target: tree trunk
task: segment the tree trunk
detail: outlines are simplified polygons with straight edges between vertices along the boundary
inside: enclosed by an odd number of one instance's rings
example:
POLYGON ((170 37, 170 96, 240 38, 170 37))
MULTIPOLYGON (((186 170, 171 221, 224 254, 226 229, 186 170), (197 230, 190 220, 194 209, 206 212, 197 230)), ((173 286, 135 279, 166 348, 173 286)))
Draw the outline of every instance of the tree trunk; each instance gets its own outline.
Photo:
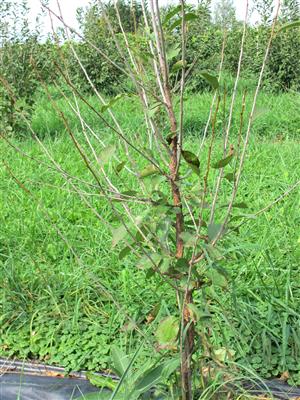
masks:
POLYGON ((183 343, 183 351, 181 355, 181 371, 182 393, 182 400, 192 400, 193 396, 192 391, 192 369, 191 364, 194 347, 194 338, 195 334, 194 323, 191 318, 191 316, 188 308, 188 304, 193 303, 193 291, 188 291, 184 301, 183 310, 184 317, 183 320, 183 330, 184 334, 183 343))

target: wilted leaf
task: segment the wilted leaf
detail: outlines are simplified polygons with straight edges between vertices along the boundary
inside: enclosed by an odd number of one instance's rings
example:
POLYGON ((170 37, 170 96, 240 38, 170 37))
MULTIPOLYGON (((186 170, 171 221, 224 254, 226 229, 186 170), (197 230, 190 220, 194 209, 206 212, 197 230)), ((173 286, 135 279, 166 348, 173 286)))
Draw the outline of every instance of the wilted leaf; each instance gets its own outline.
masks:
POLYGON ((161 346, 166 346, 173 345, 176 341, 178 335, 179 329, 179 324, 177 318, 173 316, 169 316, 162 321, 158 327, 157 331, 156 332, 156 336, 158 341, 161 346))
POLYGON ((161 304, 160 303, 156 304, 152 309, 151 312, 147 315, 146 319, 147 321, 147 323, 151 323, 157 316, 160 310, 161 306, 161 304))
POLYGON ((212 165, 213 168, 218 169, 223 168, 230 163, 234 156, 234 154, 231 154, 228 156, 223 159, 222 159, 216 163, 212 165))
POLYGON ((200 74, 215 90, 219 88, 219 84, 218 79, 216 76, 211 74, 207 71, 201 71, 200 74))
POLYGON ((187 306, 191 316, 192 320, 195 322, 199 321, 201 317, 201 313, 200 311, 195 304, 191 303, 190 302, 187 306))
POLYGON ((184 159, 188 164, 193 171, 198 175, 200 175, 200 162, 197 156, 191 152, 189 151, 182 150, 182 156, 184 159))
POLYGON ((288 370, 287 370, 283 372, 279 378, 280 382, 281 381, 287 382, 290 378, 290 374, 288 370))

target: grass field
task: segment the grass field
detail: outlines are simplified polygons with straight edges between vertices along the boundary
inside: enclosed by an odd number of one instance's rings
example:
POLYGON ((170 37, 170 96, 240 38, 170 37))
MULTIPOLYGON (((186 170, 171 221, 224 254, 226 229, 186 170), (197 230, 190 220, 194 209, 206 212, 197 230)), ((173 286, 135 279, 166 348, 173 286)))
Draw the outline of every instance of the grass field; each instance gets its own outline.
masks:
MULTIPOLYGON (((0 305, 2 309, 0 323, 0 355, 39 359, 75 370, 83 369, 102 370, 108 367, 110 347, 117 343, 130 353, 145 333, 150 343, 155 346, 154 330, 157 323, 148 324, 146 318, 157 304, 161 304, 159 316, 169 315, 176 306, 172 293, 164 282, 145 278, 145 272, 136 268, 134 257, 130 256, 120 262, 117 251, 111 251, 111 232, 86 209, 78 196, 57 172, 17 153, 4 141, 1 145, 1 156, 14 174, 32 192, 33 198, 21 190, 3 165, 0 171, 0 263, 2 282, 0 290, 0 305), (103 286, 111 293, 111 297, 101 290, 103 286), (133 320, 142 332, 135 332, 133 320), (132 319, 128 324, 127 314, 132 319), (59 229, 65 241, 58 234, 59 229)), ((199 292, 196 303, 209 295, 211 317, 209 339, 215 349, 232 349, 233 360, 265 377, 278 376, 289 370, 290 382, 300 384, 300 297, 299 274, 300 246, 300 193, 298 188, 287 198, 265 213, 243 225, 239 237, 228 238, 227 270, 230 276, 230 285, 225 289, 220 288, 211 293, 199 292)), ((248 203, 247 214, 253 214, 271 202, 300 177, 300 135, 299 98, 292 94, 273 96, 263 92, 260 98, 239 199, 248 203)), ((34 128, 54 157, 71 174, 85 180, 92 181, 79 156, 73 148, 62 124, 46 98, 40 98, 32 122, 34 128)), ((188 147, 195 148, 205 126, 211 95, 204 94, 191 97, 187 100, 185 129, 188 147)), ((134 101, 130 99, 114 107, 127 133, 138 131, 142 119, 134 101)), ((46 159, 38 144, 29 138, 12 139, 13 144, 29 155, 42 161, 46 159)), ((111 210, 90 189, 90 200, 104 218, 112 219, 111 210)), ((83 109, 87 119, 105 140, 112 141, 107 131, 88 111, 83 109)), ((57 100, 68 116, 70 124, 75 131, 80 131, 80 124, 67 110, 65 99, 57 100)), ((139 355, 141 361, 156 354, 148 344, 139 355)), ((238 106, 233 123, 238 127, 240 111, 238 106)), ((221 118, 217 123, 220 130, 223 123, 221 118)))

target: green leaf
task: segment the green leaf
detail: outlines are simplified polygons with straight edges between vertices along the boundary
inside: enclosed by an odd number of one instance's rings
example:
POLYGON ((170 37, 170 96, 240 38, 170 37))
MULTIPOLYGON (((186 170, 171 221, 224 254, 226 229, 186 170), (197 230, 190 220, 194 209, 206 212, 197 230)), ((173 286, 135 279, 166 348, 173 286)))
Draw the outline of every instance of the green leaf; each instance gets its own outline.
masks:
POLYGON ((134 388, 134 391, 137 391, 141 393, 144 393, 159 383, 162 379, 162 373, 164 368, 164 364, 161 364, 156 367, 149 370, 144 375, 134 388))
POLYGON ((193 171, 198 175, 200 175, 200 162, 197 156, 193 153, 189 151, 182 150, 182 155, 184 159, 188 164, 193 171))
POLYGON ((233 207, 238 208, 244 209, 248 208, 248 206, 245 202, 242 202, 238 203, 233 203, 233 207))
POLYGON ((188 12, 190 13, 186 13, 184 17, 186 23, 187 22, 192 21, 198 19, 198 18, 197 14, 196 14, 192 12, 188 12))
POLYGON ((155 103, 149 108, 147 112, 149 117, 152 118, 154 117, 156 113, 160 110, 161 103, 160 102, 156 102, 158 103, 155 103))
POLYGON ((135 235, 135 237, 136 241, 140 242, 145 240, 145 236, 146 238, 149 234, 150 228, 148 225, 144 224, 145 225, 140 226, 139 231, 138 229, 135 235))
POLYGON ((227 279, 226 278, 223 273, 220 273, 216 268, 212 267, 206 271, 206 276, 211 280, 212 284, 212 285, 222 287, 227 287, 228 283, 227 279))
POLYGON ((112 247, 115 247, 120 241, 124 239, 127 233, 126 227, 122 225, 117 228, 112 229, 112 247))
POLYGON ((168 272, 170 268, 171 260, 169 257, 163 257, 159 265, 160 270, 163 274, 164 273, 168 272))
MULTIPOLYGON (((242 202, 238 203, 233 203, 232 207, 237 208, 244 209, 248 208, 248 206, 245 202, 242 202)), ((226 205, 222 205, 221 208, 225 208, 228 207, 228 204, 224 204, 226 205)))
POLYGON ((105 147, 100 153, 98 157, 98 159, 99 163, 103 166, 107 164, 112 158, 116 150, 116 146, 112 145, 105 147))
POLYGON ((204 247, 204 249, 207 253, 208 258, 212 259, 212 261, 215 261, 223 259, 224 257, 222 253, 218 248, 217 246, 213 246, 210 244, 206 244, 204 247))
POLYGON ((166 15, 163 22, 163 25, 166 25, 170 20, 172 18, 181 11, 181 5, 178 5, 169 12, 166 15))
POLYGON ((200 74, 213 88, 213 89, 217 90, 219 88, 219 84, 217 76, 211 74, 207 71, 201 71, 200 74))
POLYGON ((150 279, 155 275, 155 271, 153 269, 149 269, 147 272, 145 277, 147 281, 148 280, 150 279))
POLYGON ((165 379, 167 379, 169 378, 171 374, 173 374, 180 365, 180 359, 177 357, 174 358, 169 360, 164 363, 163 377, 164 375, 165 379))
POLYGON ((130 48, 137 57, 141 60, 147 63, 149 60, 153 59, 153 54, 150 52, 145 50, 137 49, 134 47, 130 46, 130 48))
POLYGON ((230 155, 223 159, 222 159, 216 163, 212 165, 213 168, 218 169, 223 168, 231 162, 234 156, 234 154, 230 154, 230 155))
POLYGON ((183 241, 186 247, 193 247, 195 244, 197 239, 195 235, 189 232, 182 232, 180 235, 180 237, 183 241))
POLYGON ((172 133, 170 134, 166 137, 167 144, 168 143, 170 146, 172 142, 174 138, 175 137, 177 136, 172 133))
POLYGON ((169 28, 170 31, 172 31, 176 28, 182 24, 182 19, 181 17, 179 18, 172 23, 169 28))
POLYGON ((133 190, 127 190, 129 191, 125 191, 120 194, 123 195, 125 197, 134 197, 139 193, 133 190))
POLYGON ((87 379, 91 382, 91 384, 100 388, 107 388, 113 390, 114 390, 117 384, 117 382, 112 379, 112 378, 94 374, 90 372, 87 372, 86 375, 87 379))
POLYGON ((228 173, 223 177, 226 179, 230 182, 234 182, 235 180, 235 174, 233 173, 228 173))
POLYGON ((213 223, 208 225, 208 236, 210 241, 213 241, 218 235, 221 229, 222 225, 223 224, 217 224, 213 223))
POLYGON ((121 260, 125 258, 131 251, 131 248, 128 246, 127 246, 121 250, 118 256, 119 260, 121 260))
MULTIPOLYGON (((184 14, 184 21, 187 22, 192 21, 198 18, 196 14, 192 12, 191 12, 184 14)), ((182 25, 182 17, 180 17, 174 21, 169 27, 168 29, 171 31, 178 27, 182 25)))
POLYGON ((162 205, 169 205, 168 200, 168 199, 164 193, 158 190, 153 190, 151 194, 151 200, 157 204, 162 205))
POLYGON ((130 363, 130 359, 129 358, 122 350, 115 346, 114 346, 111 353, 113 364, 113 368, 119 377, 123 376, 127 369, 130 363))
MULTIPOLYGON (((156 253, 150 253, 149 256, 151 257, 151 261, 148 256, 144 256, 138 261, 137 266, 140 270, 141 269, 153 268, 153 263, 157 266, 159 266, 162 260, 162 256, 160 254, 156 253)), ((152 269, 151 270, 152 272, 152 269)))
POLYGON ((141 171, 140 176, 143 178, 153 175, 158 173, 158 170, 154 165, 150 164, 141 171))
POLYGON ((102 113, 109 109, 116 103, 121 99, 127 96, 125 93, 120 93, 122 94, 119 94, 113 98, 107 103, 102 106, 100 110, 102 113))
POLYGON ((132 190, 127 190, 129 191, 125 191, 121 193, 120 192, 121 196, 117 198, 113 198, 112 201, 117 202, 121 202, 131 198, 136 198, 137 192, 132 190))
POLYGON ((173 316, 170 316, 166 318, 160 323, 156 332, 156 336, 158 341, 160 345, 165 346, 174 345, 176 341, 178 335, 179 329, 179 324, 177 318, 173 316))
POLYGON ((170 360, 153 368, 151 368, 147 371, 145 373, 139 381, 134 387, 134 391, 136 391, 141 394, 146 392, 164 380, 168 379, 169 376, 177 369, 180 364, 178 359, 170 360))
POLYGON ((188 270, 189 266, 189 262, 188 259, 184 258, 180 258, 178 259, 177 260, 177 261, 175 265, 175 269, 184 270, 188 270))
POLYGON ((174 64, 173 64, 171 68, 171 72, 176 72, 181 69, 186 67, 186 61, 180 60, 178 61, 174 64))
POLYGON ((127 381, 127 377, 130 378, 132 367, 138 354, 144 343, 142 342, 140 346, 138 347, 130 361, 128 357, 124 355, 120 349, 116 349, 116 353, 115 357, 116 357, 118 363, 121 362, 119 366, 119 371, 124 370, 124 371, 116 387, 111 396, 110 400, 119 400, 124 398, 123 393, 121 394, 121 398, 118 394, 119 390, 123 387, 123 383, 127 381), (121 355, 121 359, 119 361, 118 359, 119 355, 121 355), (124 364, 123 360, 126 360, 124 364))
POLYGON ((287 23, 280 27, 280 28, 277 33, 281 33, 280 32, 288 30, 288 29, 300 27, 300 20, 296 20, 298 21, 295 21, 287 23))
MULTIPOLYGON (((110 392, 103 392, 101 391, 100 393, 96 392, 88 393, 74 399, 75 400, 110 400, 112 395, 112 393, 110 392)), ((120 400, 120 398, 118 399, 120 400)))
POLYGON ((168 48, 167 54, 167 58, 169 61, 176 57, 177 57, 181 50, 180 46, 176 45, 174 46, 169 49, 168 48))
POLYGON ((126 164, 126 162, 124 161, 120 163, 116 166, 115 170, 117 174, 120 173, 126 164))

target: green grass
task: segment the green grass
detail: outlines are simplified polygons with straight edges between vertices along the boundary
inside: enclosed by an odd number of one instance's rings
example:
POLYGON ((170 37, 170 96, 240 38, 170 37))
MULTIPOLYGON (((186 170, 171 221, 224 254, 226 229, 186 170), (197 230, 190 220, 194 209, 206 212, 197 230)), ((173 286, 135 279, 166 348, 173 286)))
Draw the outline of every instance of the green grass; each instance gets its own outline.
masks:
MULTIPOLYGON (((300 103, 298 94, 286 93, 275 95, 268 93, 260 92, 258 99, 253 128, 256 135, 265 138, 297 139, 300 134, 300 117, 298 111, 300 103)), ((35 132, 41 137, 51 137, 60 136, 65 130, 65 126, 47 96, 39 96, 32 119, 32 126, 35 132)), ((185 111, 186 115, 184 127, 186 136, 197 137, 202 135, 207 121, 208 113, 212 97, 211 93, 206 93, 202 94, 195 94, 189 95, 185 104, 185 111)), ((143 115, 138 102, 136 98, 129 98, 118 101, 114 107, 114 111, 116 118, 122 120, 122 126, 129 132, 140 132, 143 119, 143 115)), ((65 114, 72 129, 77 130, 81 129, 80 122, 68 106, 66 100, 61 97, 54 89, 50 89, 50 93, 55 100, 57 105, 65 114)), ((91 112, 86 105, 81 103, 80 109, 86 120, 95 130, 108 131, 105 126, 94 113, 91 112)), ((233 123, 234 131, 238 132, 240 121, 240 115, 243 93, 239 91, 237 97, 235 111, 233 115, 233 123)), ((249 114, 253 96, 252 91, 246 94, 246 110, 245 117, 249 114)), ((87 100, 97 109, 99 109, 99 102, 96 98, 91 96, 87 100)), ((217 127, 220 132, 223 124, 221 116, 217 121, 217 127)), ((225 108, 227 112, 230 105, 230 97, 228 96, 225 102, 225 108)), ((220 108, 223 114, 223 100, 222 98, 220 108)))
MULTIPOLYGON (((173 312, 176 300, 167 285, 158 279, 146 279, 144 271, 137 269, 135 259, 131 256, 119 262, 117 249, 111 251, 111 232, 86 209, 70 185, 52 169, 16 154, 6 143, 1 143, 1 155, 13 172, 33 193, 35 200, 21 190, 3 166, 0 171, 0 271, 3 282, 0 289, 0 355, 22 358, 34 358, 61 365, 69 369, 101 370, 108 367, 110 347, 116 342, 130 353, 141 337, 127 320, 127 313, 155 347, 155 337, 151 334, 158 322, 147 324, 146 318, 156 304, 161 304, 159 317, 173 312), (112 295, 113 299, 102 290, 103 285, 112 295), (70 251, 69 247, 73 248, 80 263, 70 251), (58 234, 58 228, 65 240, 58 234)), ((248 221, 241 229, 239 236, 231 235, 227 241, 226 268, 230 276, 230 285, 225 289, 205 289, 197 295, 196 301, 200 304, 206 296, 210 298, 211 318, 209 340, 216 350, 225 347, 235 352, 234 360, 241 365, 249 366, 263 377, 277 376, 288 370, 291 376, 290 382, 300 382, 299 370, 300 350, 300 289, 299 284, 300 232, 299 189, 278 205, 259 217, 248 221)), ((270 97, 262 92, 258 108, 262 113, 256 119, 238 200, 248 203, 247 213, 252 213, 268 204, 300 177, 299 155, 300 145, 297 139, 300 129, 297 98, 291 94, 270 97)), ((92 179, 72 145, 61 122, 47 101, 43 98, 38 102, 33 119, 33 126, 57 160, 71 174, 92 183, 92 179)), ((196 95, 187 100, 185 129, 188 137, 186 146, 195 149, 195 140, 200 142, 211 95, 196 95)), ((126 132, 140 134, 141 116, 134 100, 129 99, 115 106, 116 115, 122 119, 126 132)), ((91 202, 104 218, 113 221, 110 209, 86 184, 78 183, 80 189, 91 192, 91 202)), ((29 139, 17 140, 12 142, 33 157, 47 161, 37 143, 29 139)), ((112 141, 106 128, 83 107, 83 112, 95 130, 106 140, 112 141)), ((69 117, 69 123, 76 132, 80 131, 80 125, 68 111, 64 100, 59 99, 60 106, 69 117)), ((150 357, 155 354, 151 346, 146 346, 138 358, 150 357)), ((239 117, 238 110, 234 117, 234 124, 238 127, 239 117)), ((223 123, 221 119, 217 124, 220 131, 223 123)))

